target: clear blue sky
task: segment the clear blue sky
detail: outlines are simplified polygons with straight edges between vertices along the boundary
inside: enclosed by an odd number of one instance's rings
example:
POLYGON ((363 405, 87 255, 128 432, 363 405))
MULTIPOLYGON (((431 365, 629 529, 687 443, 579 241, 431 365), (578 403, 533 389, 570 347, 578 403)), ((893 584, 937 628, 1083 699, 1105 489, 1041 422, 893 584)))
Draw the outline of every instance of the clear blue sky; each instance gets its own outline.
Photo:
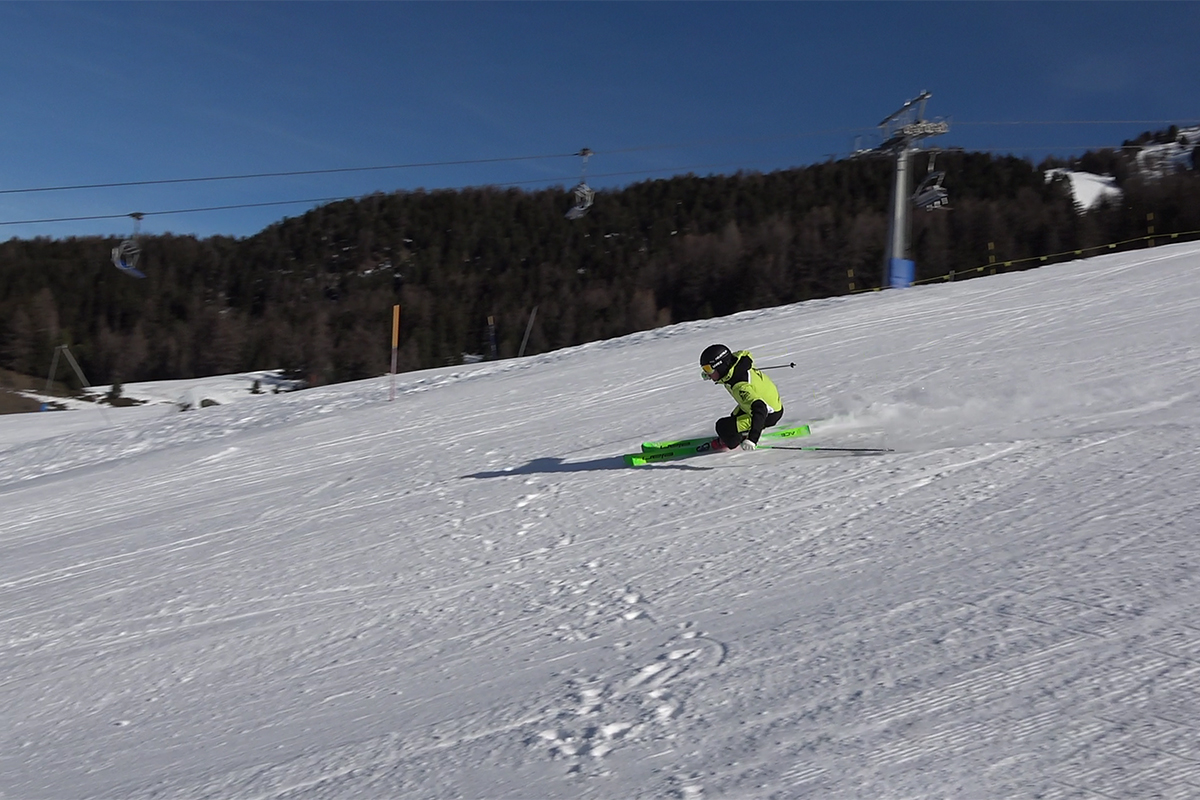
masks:
MULTIPOLYGON (((0 222, 149 212, 141 231, 247 236, 286 216, 298 216, 315 203, 188 213, 158 213, 208 207, 359 196, 375 191, 495 184, 570 187, 580 179, 581 159, 571 157, 212 182, 19 193, 15 189, 569 154, 591 147, 587 182, 597 189, 673 174, 770 170, 812 163, 876 143, 876 125, 908 99, 929 90, 928 117, 949 117, 953 129, 936 143, 1026 155, 1071 154, 1119 142, 1153 126, 1141 122, 1200 120, 1200 4, 1192 2, 881 2, 530 2, 76 3, 0 2, 0 70, 5 86, 0 117, 0 222), (1129 124, 1068 125, 1031 123, 1121 121, 1129 124)), ((129 233, 133 220, 119 219, 0 225, 0 239, 129 233)))

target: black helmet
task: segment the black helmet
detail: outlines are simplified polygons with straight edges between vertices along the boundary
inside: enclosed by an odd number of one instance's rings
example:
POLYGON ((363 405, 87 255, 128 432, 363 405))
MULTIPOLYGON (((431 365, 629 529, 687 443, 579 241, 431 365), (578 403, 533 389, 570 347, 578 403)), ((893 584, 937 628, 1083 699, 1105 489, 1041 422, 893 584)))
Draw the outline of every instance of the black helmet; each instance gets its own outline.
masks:
POLYGON ((719 380, 724 377, 734 364, 734 357, 727 345, 715 344, 705 348, 700 357, 700 364, 706 374, 714 380, 719 380))

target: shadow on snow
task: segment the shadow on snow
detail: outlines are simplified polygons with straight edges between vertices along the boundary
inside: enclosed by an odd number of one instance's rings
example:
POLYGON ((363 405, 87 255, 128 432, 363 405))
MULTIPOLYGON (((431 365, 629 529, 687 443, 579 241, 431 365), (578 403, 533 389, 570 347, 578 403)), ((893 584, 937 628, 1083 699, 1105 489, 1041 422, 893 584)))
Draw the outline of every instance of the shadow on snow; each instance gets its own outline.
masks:
MULTIPOLYGON (((558 457, 549 457, 535 459, 520 467, 513 467, 500 470, 480 472, 462 476, 464 478, 484 479, 518 475, 553 473, 601 471, 612 470, 646 470, 646 466, 633 467, 626 465, 621 455, 579 462, 567 462, 558 457)), ((683 464, 662 463, 654 465, 655 469, 669 468, 694 470, 707 468, 683 464)))

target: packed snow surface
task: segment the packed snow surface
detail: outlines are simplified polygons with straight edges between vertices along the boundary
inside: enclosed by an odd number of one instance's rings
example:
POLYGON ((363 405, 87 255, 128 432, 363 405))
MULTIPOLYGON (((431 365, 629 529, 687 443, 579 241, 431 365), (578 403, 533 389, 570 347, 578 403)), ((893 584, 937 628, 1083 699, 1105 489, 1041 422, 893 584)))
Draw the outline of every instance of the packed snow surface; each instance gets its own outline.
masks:
POLYGON ((27 800, 190 798, 1125 798, 1200 797, 1200 243, 1137 251, 963 282, 799 304, 674 326, 540 356, 399 375, 393 403, 388 378, 258 397, 182 413, 164 405, 0 417, 0 797, 27 800), (811 445, 894 447, 873 457, 786 450, 723 454, 630 469, 619 458, 647 439, 704 434, 733 405, 724 390, 699 380, 698 353, 714 341, 753 351, 780 384, 789 422, 812 421, 811 445))

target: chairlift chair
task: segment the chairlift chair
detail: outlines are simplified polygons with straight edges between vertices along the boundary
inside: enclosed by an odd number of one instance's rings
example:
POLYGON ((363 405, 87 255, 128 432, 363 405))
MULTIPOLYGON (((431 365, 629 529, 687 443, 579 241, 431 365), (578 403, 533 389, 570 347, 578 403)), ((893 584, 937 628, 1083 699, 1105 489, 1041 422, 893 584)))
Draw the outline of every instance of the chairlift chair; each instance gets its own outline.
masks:
POLYGON ((575 220, 583 217, 594 203, 594 191, 586 184, 586 172, 587 160, 594 152, 585 147, 580 150, 576 155, 581 156, 583 160, 580 183, 574 187, 573 191, 575 200, 574 204, 565 215, 568 220, 575 220))
POLYGON ((141 250, 135 239, 126 239, 112 250, 112 261, 117 268, 133 277, 144 278, 145 276, 136 266, 140 256, 141 250))
POLYGON ((565 215, 567 219, 573 220, 581 218, 588 212, 594 201, 594 192, 585 182, 581 182, 574 189, 575 202, 572 208, 565 215))
POLYGON ((949 200, 948 193, 941 185, 946 173, 942 171, 929 173, 913 194, 912 199, 915 206, 928 212, 940 208, 948 208, 949 200))
POLYGON ((137 269, 137 264, 140 258, 141 250, 137 237, 140 221, 144 215, 140 213, 129 214, 135 220, 133 236, 124 240, 112 250, 112 262, 118 269, 133 277, 142 278, 146 277, 144 273, 137 269))

